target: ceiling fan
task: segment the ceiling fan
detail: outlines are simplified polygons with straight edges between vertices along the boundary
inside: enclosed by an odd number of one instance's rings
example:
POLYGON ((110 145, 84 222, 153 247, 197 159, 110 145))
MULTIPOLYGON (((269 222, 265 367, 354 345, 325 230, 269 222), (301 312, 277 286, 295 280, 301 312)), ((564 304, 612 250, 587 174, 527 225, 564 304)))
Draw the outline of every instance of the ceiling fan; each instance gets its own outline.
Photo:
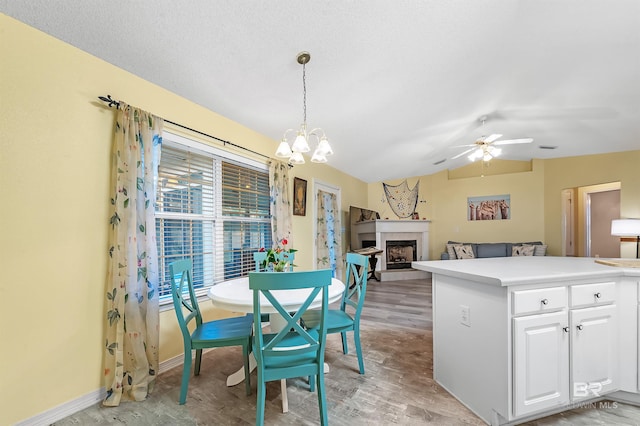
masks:
MULTIPOLYGON (((470 153, 468 157, 470 161, 475 161, 481 159, 485 162, 489 161, 493 158, 497 157, 502 154, 502 149, 495 147, 500 145, 521 144, 529 143, 533 142, 533 138, 527 138, 503 140, 498 139, 503 136, 500 134, 492 134, 487 136, 483 136, 478 139, 472 144, 458 146, 461 147, 467 147, 469 148, 453 157, 452 160, 454 160, 470 153)), ((482 117, 481 119, 483 128, 487 117, 482 117)))

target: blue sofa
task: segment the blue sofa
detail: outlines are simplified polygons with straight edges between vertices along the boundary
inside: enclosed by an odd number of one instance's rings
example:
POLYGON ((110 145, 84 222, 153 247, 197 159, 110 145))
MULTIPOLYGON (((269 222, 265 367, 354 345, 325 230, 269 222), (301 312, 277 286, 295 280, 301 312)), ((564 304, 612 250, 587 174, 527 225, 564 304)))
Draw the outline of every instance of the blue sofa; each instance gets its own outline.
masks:
POLYGON ((531 242, 509 243, 511 242, 489 243, 463 243, 452 241, 447 242, 447 248, 441 255, 441 260, 456 259, 455 252, 451 247, 458 245, 467 246, 471 246, 473 253, 473 257, 478 258, 507 257, 511 257, 512 255, 514 246, 518 248, 528 245, 534 246, 534 251, 532 255, 541 256, 546 255, 546 250, 547 246, 540 241, 531 242), (451 254, 455 255, 452 258, 451 254))

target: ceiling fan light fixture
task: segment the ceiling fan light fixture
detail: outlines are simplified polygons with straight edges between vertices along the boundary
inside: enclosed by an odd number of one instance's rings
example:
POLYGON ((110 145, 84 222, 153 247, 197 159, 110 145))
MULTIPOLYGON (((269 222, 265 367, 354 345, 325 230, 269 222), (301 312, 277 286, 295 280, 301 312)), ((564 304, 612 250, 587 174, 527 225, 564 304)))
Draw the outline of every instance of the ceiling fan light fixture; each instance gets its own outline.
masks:
POLYGON ((479 148, 475 150, 468 156, 468 158, 472 162, 484 157, 484 152, 482 148, 479 148))

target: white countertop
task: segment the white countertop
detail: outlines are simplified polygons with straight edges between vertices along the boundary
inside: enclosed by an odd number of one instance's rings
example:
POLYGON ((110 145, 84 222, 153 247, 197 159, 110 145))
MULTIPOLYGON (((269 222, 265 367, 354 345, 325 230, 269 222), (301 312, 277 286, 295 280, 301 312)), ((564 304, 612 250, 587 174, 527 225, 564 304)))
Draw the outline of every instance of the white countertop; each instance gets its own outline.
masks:
POLYGON ((539 256, 518 256, 514 257, 500 257, 496 258, 419 261, 412 262, 412 267, 416 269, 463 279, 500 286, 508 286, 583 279, 603 279, 627 276, 640 276, 640 268, 626 268, 603 265, 595 262, 595 258, 539 256))

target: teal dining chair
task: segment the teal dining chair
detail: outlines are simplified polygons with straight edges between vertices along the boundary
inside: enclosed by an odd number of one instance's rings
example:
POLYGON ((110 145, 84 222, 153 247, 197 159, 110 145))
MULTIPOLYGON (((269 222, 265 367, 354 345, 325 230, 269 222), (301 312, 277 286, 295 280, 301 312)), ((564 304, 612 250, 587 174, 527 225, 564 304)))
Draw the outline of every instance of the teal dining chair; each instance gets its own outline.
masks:
POLYGON ((279 262, 283 261, 289 263, 289 271, 293 271, 294 269, 295 252, 283 252, 285 251, 278 253, 277 252, 276 257, 279 262))
POLYGON ((275 310, 282 317, 285 324, 282 329, 264 333, 259 323, 255 322, 254 331, 253 351, 257 364, 257 386, 256 425, 260 426, 264 424, 266 389, 266 382, 296 377, 313 377, 318 384, 318 401, 321 425, 327 425, 327 411, 324 380, 324 358, 326 339, 326 329, 325 320, 328 309, 328 288, 332 280, 332 271, 328 269, 311 271, 279 273, 280 272, 249 272, 249 286, 253 293, 253 316, 259 318, 263 312, 263 306, 268 306, 271 311, 275 310), (318 327, 308 330, 300 325, 299 320, 318 296, 321 296, 321 306, 318 312, 318 327), (278 291, 277 295, 282 298, 284 292, 304 290, 309 289, 296 303, 296 313, 291 313, 283 306, 273 292, 278 291))
MULTIPOLYGON (((328 334, 335 333, 341 333, 343 350, 343 354, 348 354, 347 331, 353 331, 360 374, 365 374, 360 338, 360 320, 365 298, 367 281, 368 257, 354 253, 347 253, 346 260, 346 275, 345 288, 339 309, 330 309, 327 314, 326 325, 328 334)), ((315 310, 309 310, 302 317, 302 322, 306 328, 317 328, 321 313, 315 310)), ((312 391, 314 386, 312 378, 310 380, 312 391)))
POLYGON ((261 272, 265 269, 261 266, 264 261, 265 261, 267 256, 267 252, 265 251, 260 251, 256 252, 253 252, 253 256, 255 264, 255 271, 257 272, 261 272))
POLYGON ((169 264, 171 280, 171 285, 174 307, 184 342, 184 360, 179 403, 185 405, 192 362, 192 350, 196 351, 194 375, 199 375, 202 355, 202 349, 207 348, 234 346, 242 346, 242 352, 244 360, 246 395, 251 395, 249 360, 249 354, 251 350, 251 341, 253 321, 253 315, 203 322, 193 285, 192 276, 192 260, 180 260, 169 264), (195 328, 192 333, 189 329, 189 324, 195 321, 195 328))

